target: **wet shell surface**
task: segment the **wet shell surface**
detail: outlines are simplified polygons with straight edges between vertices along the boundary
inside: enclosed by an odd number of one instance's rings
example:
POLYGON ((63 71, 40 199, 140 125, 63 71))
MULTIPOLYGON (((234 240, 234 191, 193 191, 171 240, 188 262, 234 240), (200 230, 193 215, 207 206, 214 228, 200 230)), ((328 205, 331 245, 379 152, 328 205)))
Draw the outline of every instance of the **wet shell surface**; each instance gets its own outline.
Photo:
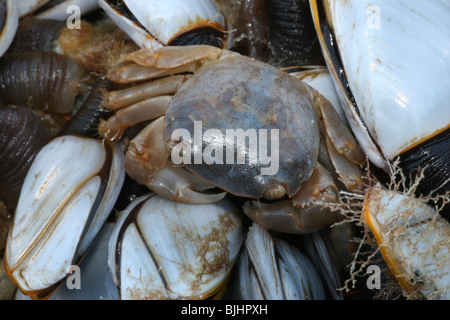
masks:
MULTIPOLYGON (((192 140, 182 137, 195 146, 190 149, 189 163, 186 168, 208 182, 236 195, 253 198, 260 198, 274 186, 283 186, 289 196, 293 196, 310 176, 316 164, 319 150, 319 133, 318 118, 314 110, 307 86, 293 77, 269 65, 244 56, 234 56, 205 65, 186 81, 171 101, 165 115, 164 142, 177 141, 179 128, 189 131, 192 140), (230 134, 240 132, 255 132, 255 137, 251 138, 249 151, 236 137, 228 135, 229 129, 233 129, 230 134), (206 166, 196 159, 202 156, 202 150, 214 150, 206 161, 212 162, 206 166), (259 145, 266 141, 266 150, 256 148, 257 143, 259 138, 259 145), (273 157, 269 163, 263 163, 263 157, 273 157), (203 126, 197 130, 196 122, 203 126), (204 129, 203 142, 201 134, 204 129)), ((208 153, 203 151, 203 159, 207 158, 208 153)))
POLYGON ((75 60, 67 56, 60 55, 52 52, 24 52, 22 53, 14 53, 3 56, 0 61, 0 94, 5 103, 27 106, 37 109, 43 110, 50 113, 66 114, 72 111, 76 97, 79 92, 78 85, 85 71, 83 67, 75 60))
POLYGON ((194 44, 209 44, 222 47, 227 36, 225 32, 227 28, 225 19, 220 9, 215 1, 211 0, 173 0, 167 1, 121 0, 100 0, 99 5, 118 26, 133 39, 138 46, 142 48, 151 48, 156 49, 165 45, 194 44), (183 37, 187 39, 191 38, 190 43, 186 43, 183 37))
POLYGON ((412 196, 385 189, 377 185, 368 190, 364 202, 364 213, 367 223, 375 237, 386 262, 395 277, 404 291, 406 297, 413 298, 442 299, 446 300, 450 299, 450 223, 441 217, 434 207, 428 205, 420 199, 412 196))
POLYGON ((235 280, 236 282, 237 298, 247 300, 304 300, 325 299, 325 290, 321 279, 318 272, 307 256, 297 248, 285 241, 271 234, 257 223, 253 223, 248 232, 244 247, 241 253, 239 263, 237 267, 235 280))
POLYGON ((157 195, 145 195, 130 204, 122 213, 113 231, 110 242, 108 263, 114 281, 119 288, 121 299, 205 299, 211 296, 216 298, 227 281, 232 267, 238 256, 243 240, 243 232, 238 212, 232 203, 226 200, 213 204, 201 205, 190 205, 167 200, 157 195))
POLYGON ((334 78, 350 123, 357 137, 373 163, 384 168, 386 159, 391 160, 400 154, 448 129, 450 125, 450 112, 448 107, 450 100, 450 57, 448 53, 450 49, 450 2, 437 0, 424 3, 417 1, 367 1, 311 0, 312 11, 326 61, 334 78))
POLYGON ((78 263, 92 243, 98 232, 111 211, 120 190, 125 174, 123 167, 123 150, 117 145, 104 144, 97 140, 72 136, 62 136, 54 139, 40 150, 28 172, 23 185, 20 198, 8 236, 5 257, 5 269, 21 291, 34 298, 46 298, 68 276, 70 266, 78 263))

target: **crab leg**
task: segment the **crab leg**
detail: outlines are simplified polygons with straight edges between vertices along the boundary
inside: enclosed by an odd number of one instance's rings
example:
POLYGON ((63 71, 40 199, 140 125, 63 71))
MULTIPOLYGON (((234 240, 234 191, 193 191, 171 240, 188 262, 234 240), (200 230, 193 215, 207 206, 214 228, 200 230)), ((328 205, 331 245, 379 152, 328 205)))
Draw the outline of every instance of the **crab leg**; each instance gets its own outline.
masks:
POLYGON ((308 89, 310 89, 311 99, 315 108, 324 126, 325 133, 331 140, 337 152, 356 164, 360 165, 364 164, 365 158, 364 154, 349 128, 346 125, 329 101, 313 88, 308 86, 308 89))
POLYGON ((316 206, 299 209, 292 206, 292 202, 288 200, 276 202, 269 204, 257 204, 253 201, 245 203, 243 207, 246 214, 253 220, 257 222, 265 228, 281 232, 296 234, 304 234, 317 231, 337 221, 338 214, 327 208, 319 208, 316 206))
POLYGON ((204 45, 192 45, 190 46, 165 46, 155 51, 150 49, 142 49, 134 52, 122 58, 119 62, 132 62, 145 67, 154 67, 158 69, 169 69, 186 65, 204 60, 218 60, 223 50, 215 47, 204 45))
POLYGON ((361 165, 365 162, 365 155, 350 130, 344 123, 332 105, 322 96, 318 96, 315 100, 319 105, 324 125, 328 136, 332 142, 337 152, 351 161, 356 164, 361 165))
POLYGON ((319 148, 318 161, 329 173, 332 177, 334 181, 339 181, 339 176, 337 173, 329 154, 327 145, 326 140, 328 139, 321 134, 319 148))
POLYGON ((336 173, 339 177, 340 180, 344 185, 347 190, 352 191, 363 190, 362 171, 360 166, 352 162, 347 158, 338 152, 335 147, 330 138, 326 136, 326 142, 328 154, 336 173))
POLYGON ((190 47, 182 46, 181 47, 169 46, 163 47, 155 51, 150 49, 142 49, 128 55, 119 61, 117 67, 110 70, 108 74, 108 78, 113 81, 119 83, 127 83, 144 80, 152 79, 163 76, 186 72, 194 72, 203 64, 209 61, 215 61, 227 55, 237 54, 230 51, 224 50, 214 47, 202 45, 188 46, 190 47))
POLYGON ((176 93, 180 86, 185 82, 188 77, 187 75, 177 75, 160 79, 123 89, 109 92, 105 97, 102 106, 108 109, 113 110, 119 109, 125 107, 143 100, 162 95, 167 95, 176 93))
POLYGON ((215 187, 204 182, 192 174, 182 168, 171 166, 168 160, 169 153, 166 150, 166 146, 163 140, 164 121, 164 117, 161 117, 151 123, 138 134, 130 143, 125 160, 125 168, 130 177, 139 183, 145 185, 153 191, 169 199, 175 200, 179 202, 203 204, 216 202, 220 200, 225 196, 225 192, 217 194, 205 194, 194 190, 201 191, 215 187))
POLYGON ((311 87, 308 86, 309 91, 313 105, 319 117, 320 126, 323 139, 322 143, 326 145, 326 152, 324 153, 323 145, 320 154, 321 160, 332 176, 337 175, 346 188, 351 191, 360 190, 362 187, 362 174, 360 166, 364 164, 365 156, 360 146, 347 126, 343 121, 335 109, 328 100, 311 87))
POLYGON ((127 128, 143 121, 150 120, 163 116, 173 96, 159 96, 138 102, 126 108, 119 110, 107 120, 101 120, 99 124, 98 130, 101 136, 110 140, 113 141, 120 139, 127 128))
POLYGON ((193 72, 198 68, 194 64, 190 64, 183 66, 171 69, 165 69, 161 70, 153 67, 144 67, 140 65, 134 64, 127 64, 119 69, 118 71, 114 72, 110 70, 108 74, 108 79, 117 83, 126 84, 138 81, 148 80, 156 78, 180 73, 189 72, 193 72))
POLYGON ((147 184, 148 180, 152 179, 155 172, 164 168, 167 162, 169 154, 166 150, 166 147, 162 138, 162 134, 164 129, 164 115, 149 124, 134 138, 130 141, 125 160, 125 168, 128 174, 136 181, 141 184, 147 184))
POLYGON ((318 163, 309 180, 304 184, 296 195, 290 200, 279 201, 271 203, 258 203, 254 201, 246 202, 243 207, 245 213, 256 222, 269 229, 283 232, 300 234, 314 232, 339 220, 339 213, 331 209, 331 206, 324 206, 318 203, 332 203, 338 201, 339 194, 333 180, 325 168, 318 163))
POLYGON ((216 194, 207 194, 195 191, 194 189, 203 190, 215 187, 202 181, 194 175, 181 167, 171 166, 167 166, 156 172, 153 178, 145 185, 152 190, 167 199, 179 202, 191 204, 207 204, 216 202, 222 200, 225 196, 227 192, 223 192, 216 194))

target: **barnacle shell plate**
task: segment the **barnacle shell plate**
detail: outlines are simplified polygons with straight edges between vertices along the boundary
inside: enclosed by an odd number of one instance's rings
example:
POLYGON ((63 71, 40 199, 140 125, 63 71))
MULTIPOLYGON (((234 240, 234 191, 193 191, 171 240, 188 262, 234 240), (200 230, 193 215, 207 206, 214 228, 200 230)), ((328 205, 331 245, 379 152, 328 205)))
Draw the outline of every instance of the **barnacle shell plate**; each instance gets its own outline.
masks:
POLYGON ((156 49, 164 45, 168 45, 176 36, 194 29, 209 26, 221 31, 226 31, 226 22, 220 9, 214 0, 191 0, 147 1, 142 0, 122 1, 137 21, 132 21, 121 12, 115 8, 111 0, 99 0, 99 6, 104 9, 107 14, 124 32, 128 34, 139 47, 156 49))
POLYGON ((391 190, 386 190, 377 185, 370 188, 366 194, 364 202, 364 211, 365 218, 379 245, 382 253, 391 271, 395 276, 402 288, 411 297, 425 297, 429 299, 441 299, 448 300, 450 296, 450 224, 438 214, 434 207, 428 205, 422 199, 391 190))
MULTIPOLYGON (((358 110, 347 110, 347 115, 356 135, 372 161, 379 166, 383 166, 383 157, 391 159, 417 144, 449 128, 450 120, 450 36, 450 1, 390 1, 384 0, 370 1, 366 0, 350 1, 324 0, 323 4, 328 22, 334 34, 333 40, 337 46, 349 87, 354 97, 358 110), (369 145, 368 140, 376 141, 381 150, 381 156, 369 145), (363 126, 367 127, 368 132, 364 132, 363 126), (372 136, 370 140, 364 134, 372 136)), ((322 34, 321 43, 328 65, 338 80, 341 70, 335 69, 322 34)), ((316 5, 318 1, 310 0, 317 29, 323 31, 319 25, 319 16, 316 5)), ((352 104, 343 98, 344 107, 352 104)), ((346 89, 341 84, 340 93, 346 89)))
POLYGON ((86 252, 111 211, 124 179, 125 173, 123 166, 123 152, 118 145, 113 145, 112 150, 103 146, 101 141, 73 136, 62 136, 53 140, 38 153, 25 179, 12 225, 8 236, 5 257, 5 268, 13 280, 23 292, 34 297, 46 296, 62 280, 68 275, 68 267, 79 262, 79 260, 86 252))
POLYGON ((204 299, 217 294, 226 282, 243 242, 243 230, 237 209, 227 199, 211 204, 192 205, 171 201, 155 195, 145 195, 133 202, 122 213, 113 231, 109 246, 108 265, 113 274, 113 279, 120 290, 121 299, 204 299))

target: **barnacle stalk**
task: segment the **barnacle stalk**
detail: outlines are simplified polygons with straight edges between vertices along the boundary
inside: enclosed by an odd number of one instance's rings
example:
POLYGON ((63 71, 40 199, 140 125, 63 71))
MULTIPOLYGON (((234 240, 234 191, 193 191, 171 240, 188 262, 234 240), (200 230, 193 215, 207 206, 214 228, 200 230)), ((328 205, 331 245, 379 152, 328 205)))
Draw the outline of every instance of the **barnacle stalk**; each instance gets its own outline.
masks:
POLYGON ((26 175, 36 155, 44 145, 50 141, 51 135, 43 124, 30 108, 22 106, 8 106, 0 102, 0 161, 2 164, 0 168, 0 177, 1 181, 0 188, 0 196, 5 202, 11 213, 14 211, 18 202, 21 188, 26 175))

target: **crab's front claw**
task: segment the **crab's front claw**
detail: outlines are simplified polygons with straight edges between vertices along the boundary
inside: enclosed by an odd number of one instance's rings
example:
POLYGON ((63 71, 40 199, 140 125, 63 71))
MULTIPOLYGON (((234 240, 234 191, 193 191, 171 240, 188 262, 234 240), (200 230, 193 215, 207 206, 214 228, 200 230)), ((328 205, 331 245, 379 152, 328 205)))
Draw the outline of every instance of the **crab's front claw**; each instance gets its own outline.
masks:
POLYGON ((331 211, 327 208, 323 208, 315 206, 304 208, 294 208, 290 200, 289 200, 269 204, 257 203, 253 201, 245 203, 243 208, 245 213, 254 221, 255 221, 267 229, 286 233, 299 234, 314 232, 337 221, 336 217, 337 217, 336 213, 331 211))
POLYGON ((243 208, 245 213, 253 220, 268 229, 282 232, 299 234, 310 233, 319 230, 340 220, 340 213, 333 209, 332 203, 336 203, 339 199, 339 192, 327 170, 322 165, 318 164, 310 178, 301 188, 297 194, 290 200, 286 200, 269 203, 261 203, 254 201, 250 201, 245 203, 243 208))
POLYGON ((200 192, 214 187, 213 186, 202 181, 192 174, 181 167, 171 166, 167 166, 156 172, 151 180, 146 183, 146 186, 153 191, 167 199, 182 203, 195 204, 210 204, 222 200, 225 196, 227 192, 223 192, 215 194, 208 194, 200 192))
POLYGON ((125 158, 125 168, 130 177, 139 183, 145 185, 154 192, 168 199, 183 203, 202 204, 214 203, 224 198, 226 194, 225 192, 217 194, 208 194, 200 192, 215 187, 204 182, 183 168, 172 165, 169 159, 169 154, 163 139, 164 121, 164 117, 161 117, 147 125, 130 143, 125 158))

